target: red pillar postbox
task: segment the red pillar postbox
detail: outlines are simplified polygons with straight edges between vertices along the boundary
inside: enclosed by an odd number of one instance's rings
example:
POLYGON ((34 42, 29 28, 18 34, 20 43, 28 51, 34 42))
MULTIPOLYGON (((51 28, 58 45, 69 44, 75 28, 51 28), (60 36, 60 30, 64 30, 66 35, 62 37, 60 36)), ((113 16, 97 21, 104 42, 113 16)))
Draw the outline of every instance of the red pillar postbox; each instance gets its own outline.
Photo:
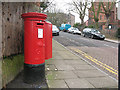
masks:
POLYGON ((45 20, 47 17, 47 15, 41 13, 37 13, 33 12, 35 13, 28 13, 22 14, 22 18, 24 19, 24 63, 29 64, 41 64, 45 62, 45 30, 44 26, 45 22, 42 20, 45 20))
POLYGON ((40 82, 38 83, 45 81, 45 58, 47 59, 51 57, 52 53, 51 55, 52 52, 51 52, 49 56, 48 54, 47 56, 45 55, 49 52, 47 50, 49 47, 48 43, 49 44, 51 44, 49 49, 51 51, 52 47, 51 47, 52 45, 52 38, 48 39, 51 35, 51 28, 52 29, 50 24, 49 24, 44 21, 47 17, 47 15, 45 14, 33 12, 29 12, 31 13, 26 13, 22 14, 22 18, 24 19, 24 82, 29 83, 40 82), (49 33, 50 35, 48 35, 49 33), (49 40, 50 40, 51 40, 50 42, 49 40), (44 48, 48 48, 46 49, 44 48))
POLYGON ((45 22, 45 59, 48 59, 52 58, 52 24, 45 22))

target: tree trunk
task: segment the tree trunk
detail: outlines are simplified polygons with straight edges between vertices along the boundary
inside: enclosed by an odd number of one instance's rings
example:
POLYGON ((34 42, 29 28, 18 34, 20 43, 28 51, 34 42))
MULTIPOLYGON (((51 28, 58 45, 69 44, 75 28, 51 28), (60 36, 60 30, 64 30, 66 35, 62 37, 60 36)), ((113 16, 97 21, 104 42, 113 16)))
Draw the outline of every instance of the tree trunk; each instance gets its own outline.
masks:
POLYGON ((106 15, 107 20, 105 24, 105 28, 108 29, 109 22, 110 20, 110 16, 108 16, 106 15))
POLYGON ((84 22, 84 19, 81 19, 81 24, 85 23, 84 22))
POLYGON ((98 29, 98 22, 95 22, 96 25, 95 28, 98 29))

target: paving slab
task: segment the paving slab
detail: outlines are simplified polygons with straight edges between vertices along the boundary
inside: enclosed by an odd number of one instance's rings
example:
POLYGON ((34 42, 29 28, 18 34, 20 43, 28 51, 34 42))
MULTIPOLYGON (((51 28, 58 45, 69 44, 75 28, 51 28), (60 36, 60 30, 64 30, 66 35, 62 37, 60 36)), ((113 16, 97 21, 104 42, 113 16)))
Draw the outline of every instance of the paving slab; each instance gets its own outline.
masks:
POLYGON ((117 82, 109 77, 96 77, 94 78, 86 78, 87 82, 88 81, 97 88, 109 88, 107 87, 112 88, 112 87, 115 88, 117 87, 118 89, 118 83, 115 83, 117 82))
POLYGON ((103 77, 108 76, 106 75, 101 72, 97 70, 86 70, 82 71, 84 70, 80 71, 77 71, 79 70, 73 72, 80 78, 85 78, 98 77, 103 77))
POLYGON ((51 59, 55 60, 59 59, 63 59, 65 58, 60 55, 56 55, 51 59))
POLYGON ((57 44, 59 43, 55 42, 55 40, 52 40, 52 44, 53 42, 52 47, 53 49, 51 50, 56 51, 62 51, 67 49, 63 48, 63 46, 57 44))
POLYGON ((80 59, 78 60, 73 59, 71 60, 64 60, 65 64, 72 65, 87 65, 89 64, 84 61, 80 59))
POLYGON ((60 51, 59 53, 62 58, 63 56, 63 59, 81 59, 78 57, 75 56, 77 55, 72 54, 68 51, 66 51, 68 50, 64 51, 64 54, 62 50, 62 52, 60 51))
POLYGON ((88 81, 84 79, 78 79, 80 78, 76 79, 65 79, 65 81, 69 87, 70 88, 94 88, 94 86, 88 82, 88 81))
POLYGON ((91 70, 95 69, 95 70, 97 69, 89 65, 72 65, 75 70, 91 70))
POLYGON ((59 64, 57 64, 55 65, 58 70, 64 70, 68 71, 75 70, 72 66, 73 65, 60 64, 62 65, 59 64))
POLYGON ((57 81, 57 79, 61 80, 66 79, 73 79, 78 78, 76 74, 73 73, 73 71, 48 71, 46 75, 46 77, 48 80, 52 79, 56 79, 57 81))
POLYGON ((58 59, 54 60, 47 60, 45 61, 46 65, 49 64, 55 64, 53 65, 60 64, 60 65, 64 64, 64 60, 58 59))
POLYGON ((64 80, 47 80, 48 86, 50 88, 68 88, 68 87, 64 80))
POLYGON ((63 50, 65 51, 60 51, 56 52, 58 51, 53 51, 53 55, 52 59, 69 59, 67 60, 72 59, 70 60, 75 59, 81 59, 78 57, 75 56, 77 55, 72 54, 68 51, 63 50), (64 52, 64 53, 63 54, 63 52, 64 52))

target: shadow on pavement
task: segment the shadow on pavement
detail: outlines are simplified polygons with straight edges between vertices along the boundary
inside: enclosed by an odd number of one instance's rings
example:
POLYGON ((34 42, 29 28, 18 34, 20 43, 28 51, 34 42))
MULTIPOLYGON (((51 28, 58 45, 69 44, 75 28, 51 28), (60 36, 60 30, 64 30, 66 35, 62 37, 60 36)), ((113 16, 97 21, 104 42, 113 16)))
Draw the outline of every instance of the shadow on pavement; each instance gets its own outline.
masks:
POLYGON ((46 82, 47 81, 45 81, 41 83, 29 84, 23 82, 23 77, 24 71, 22 71, 15 79, 8 84, 7 84, 6 88, 1 89, 4 90, 10 88, 30 88, 28 89, 33 88, 48 88, 48 86, 46 82))

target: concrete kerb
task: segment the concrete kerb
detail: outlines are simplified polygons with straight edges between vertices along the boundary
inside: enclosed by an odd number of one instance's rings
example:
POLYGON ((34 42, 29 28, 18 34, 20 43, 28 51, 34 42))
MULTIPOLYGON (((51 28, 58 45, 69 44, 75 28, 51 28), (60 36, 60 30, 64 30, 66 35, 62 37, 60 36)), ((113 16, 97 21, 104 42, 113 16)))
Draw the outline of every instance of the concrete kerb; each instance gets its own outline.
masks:
POLYGON ((105 41, 115 43, 117 43, 118 45, 119 41, 115 40, 111 40, 106 38, 105 41))
POLYGON ((64 48, 69 51, 75 55, 79 57, 87 63, 89 64, 98 70, 106 75, 107 75, 112 79, 116 81, 118 84, 118 80, 109 75, 105 72, 93 65, 91 64, 93 63, 88 62, 88 61, 77 54, 72 51, 68 48, 61 44, 55 40, 54 39, 52 39, 64 48))

